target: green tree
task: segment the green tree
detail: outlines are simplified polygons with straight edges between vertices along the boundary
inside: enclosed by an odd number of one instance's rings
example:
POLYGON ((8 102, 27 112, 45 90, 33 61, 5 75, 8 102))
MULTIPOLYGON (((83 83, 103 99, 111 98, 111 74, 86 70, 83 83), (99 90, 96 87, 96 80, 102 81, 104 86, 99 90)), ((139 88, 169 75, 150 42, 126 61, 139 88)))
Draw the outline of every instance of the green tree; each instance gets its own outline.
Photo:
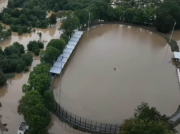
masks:
POLYGON ((95 18, 95 19, 106 20, 107 20, 107 16, 108 18, 107 13, 108 9, 110 5, 106 2, 102 0, 97 0, 99 1, 94 1, 94 2, 90 8, 90 10, 95 18))
POLYGON ((67 35, 71 37, 74 31, 74 30, 78 28, 80 24, 79 19, 75 16, 68 16, 63 22, 60 29, 64 31, 63 32, 67 35))
POLYGON ((44 100, 46 108, 52 111, 53 111, 54 107, 54 103, 53 105, 54 99, 53 92, 51 90, 47 90, 46 92, 45 90, 44 96, 44 100))
POLYGON ((49 75, 44 73, 45 74, 40 74, 36 75, 33 79, 30 80, 30 84, 32 88, 32 89, 36 90, 43 96, 45 91, 49 89, 50 85, 50 83, 51 79, 50 79, 49 75))
POLYGON ((149 107, 147 103, 143 103, 136 108, 138 109, 135 109, 134 118, 129 119, 125 120, 124 124, 122 126, 121 133, 119 134, 174 134, 176 131, 173 127, 168 121, 168 117, 165 115, 161 115, 159 111, 156 110, 156 108, 152 107, 153 108, 149 107))
POLYGON ((46 51, 42 51, 40 55, 41 62, 44 62, 49 64, 52 65, 60 54, 60 51, 54 47, 50 46, 48 47, 47 47, 46 51))
POLYGON ((44 44, 42 42, 38 41, 37 43, 40 49, 43 49, 44 48, 44 44))
POLYGON ((24 71, 25 67, 25 62, 20 58, 21 59, 17 59, 15 60, 16 66, 16 72, 18 73, 22 73, 20 72, 24 71))
POLYGON ((17 64, 15 60, 4 58, 3 60, 2 58, 1 65, 2 71, 5 73, 9 73, 16 72, 16 70, 17 64))
POLYGON ((20 52, 19 49, 17 49, 19 48, 13 45, 12 46, 6 47, 4 51, 5 55, 9 56, 7 55, 18 54, 19 56, 20 52))
POLYGON ((60 9, 58 4, 56 3, 53 10, 56 12, 58 12, 60 9))
POLYGON ((42 64, 39 64, 35 67, 34 68, 32 72, 30 73, 28 82, 30 83, 30 81, 32 81, 35 77, 36 75, 41 74, 45 74, 43 73, 51 75, 49 73, 50 67, 51 66, 45 63, 40 63, 42 64))
POLYGON ((21 14, 19 18, 20 21, 22 25, 28 25, 28 21, 27 17, 23 14, 21 14))
POLYGON ((13 45, 14 46, 18 49, 21 54, 24 54, 25 53, 24 48, 25 47, 21 44, 17 42, 14 42, 13 45))
POLYGON ((45 107, 43 100, 43 99, 39 93, 38 92, 38 91, 33 90, 28 92, 20 99, 18 109, 19 114, 23 114, 25 120, 29 125, 29 132, 33 134, 42 134, 42 132, 45 133, 47 132, 46 128, 49 123, 50 123, 51 119, 51 117, 48 111, 45 107))
POLYGON ((144 120, 136 119, 129 119, 131 120, 126 120, 123 125, 121 130, 120 134, 174 134, 174 132, 170 130, 166 123, 162 122, 163 121, 157 122, 152 121, 148 122, 144 120))
POLYGON ((59 50, 60 52, 61 53, 62 53, 65 47, 66 43, 63 39, 53 39, 48 43, 47 48, 51 46, 59 50))
POLYGON ((154 107, 151 107, 151 109, 147 103, 143 103, 136 108, 138 109, 135 109, 134 117, 140 119, 148 121, 162 121, 160 120, 164 121, 168 121, 168 117, 165 115, 161 115, 159 111, 156 111, 158 110, 154 107))
POLYGON ((6 78, 1 70, 0 71, 0 86, 4 86, 6 83, 6 78))
POLYGON ((42 43, 39 41, 30 41, 27 46, 28 50, 34 52, 34 54, 38 56, 40 52, 40 48, 43 48, 44 47, 43 43, 42 43))
POLYGON ((32 87, 30 85, 24 84, 22 88, 23 93, 26 93, 32 90, 32 87))
POLYGON ((31 66, 31 65, 33 61, 33 55, 29 52, 28 52, 22 56, 23 61, 24 61, 26 66, 31 66))
POLYGON ((2 18, 3 23, 8 24, 12 23, 11 22, 11 15, 7 13, 5 13, 2 18))
POLYGON ((79 19, 81 25, 83 28, 85 24, 88 24, 89 18, 89 14, 91 14, 87 11, 89 10, 83 9, 81 10, 77 10, 76 9, 75 14, 79 19))
POLYGON ((174 0, 170 1, 171 0, 167 0, 165 1, 164 1, 160 8, 157 10, 156 17, 157 15, 156 22, 156 26, 159 31, 164 32, 166 33, 171 31, 175 21, 176 21, 176 28, 180 28, 180 6, 178 2, 174 0))
POLYGON ((52 13, 50 17, 49 18, 49 24, 51 25, 55 25, 57 22, 56 18, 56 14, 52 13))

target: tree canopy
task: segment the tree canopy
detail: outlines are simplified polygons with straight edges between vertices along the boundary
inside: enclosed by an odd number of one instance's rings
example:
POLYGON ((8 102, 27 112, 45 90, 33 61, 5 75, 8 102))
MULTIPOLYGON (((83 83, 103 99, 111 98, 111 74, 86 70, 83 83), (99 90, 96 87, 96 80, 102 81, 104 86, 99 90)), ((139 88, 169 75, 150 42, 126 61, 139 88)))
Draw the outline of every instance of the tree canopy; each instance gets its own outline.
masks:
POLYGON ((147 103, 143 103, 135 109, 134 117, 130 119, 125 120, 124 124, 122 125, 122 129, 120 133, 121 134, 175 134, 173 133, 177 131, 173 128, 173 127, 168 121, 168 117, 165 115, 161 115, 159 111, 157 111, 155 107, 150 108, 147 103))
POLYGON ((6 40, 10 35, 11 37, 11 30, 9 29, 4 28, 0 23, 0 42, 6 40))
POLYGON ((38 56, 40 52, 40 49, 44 48, 44 44, 42 42, 38 41, 30 41, 27 46, 28 50, 34 52, 34 54, 38 56))
POLYGON ((75 16, 68 16, 63 22, 60 28, 63 32, 64 33, 70 37, 71 37, 74 32, 74 30, 78 28, 80 24, 79 19, 75 16))
POLYGON ((3 52, 1 48, 0 51, 0 68, 2 69, 3 73, 12 73, 16 72, 19 73, 23 71, 24 71, 24 70, 26 66, 30 66, 32 64, 33 56, 28 53, 25 54, 24 47, 23 45, 17 42, 16 42, 11 45, 5 48, 3 52), (28 61, 27 59, 28 56, 28 61))
POLYGON ((171 31, 173 27, 175 22, 176 22, 176 28, 180 28, 180 17, 179 19, 180 13, 180 6, 179 1, 173 0, 168 0, 164 1, 160 8, 157 10, 157 14, 155 15, 157 15, 156 24, 158 30, 162 32, 165 32, 166 33, 171 31))
POLYGON ((4 86, 6 83, 6 78, 2 71, 0 69, 0 86, 4 86))
POLYGON ((56 14, 52 13, 50 17, 49 18, 49 24, 51 25, 55 25, 57 22, 56 18, 56 14))
POLYGON ((27 121, 29 125, 29 129, 28 131, 33 134, 39 134, 46 133, 47 131, 46 126, 50 123, 51 119, 50 113, 48 111, 45 106, 44 101, 40 94, 35 90, 33 90, 26 93, 25 96, 23 96, 19 102, 18 110, 19 114, 23 114, 24 116, 25 121, 27 121))

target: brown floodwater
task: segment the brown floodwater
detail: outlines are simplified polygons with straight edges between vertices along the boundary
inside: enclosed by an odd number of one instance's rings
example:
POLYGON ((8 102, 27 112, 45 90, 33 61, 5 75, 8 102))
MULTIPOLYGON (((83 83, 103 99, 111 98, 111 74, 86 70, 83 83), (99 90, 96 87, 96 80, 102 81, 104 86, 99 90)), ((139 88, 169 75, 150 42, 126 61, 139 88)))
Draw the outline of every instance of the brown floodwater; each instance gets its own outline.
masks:
MULTIPOLYGON (((9 131, 4 133, 10 134, 17 133, 19 126, 23 120, 23 116, 18 114, 17 112, 18 102, 24 94, 22 92, 22 86, 27 83, 29 75, 29 72, 27 73, 16 74, 15 78, 11 80, 8 80, 7 84, 9 84, 7 86, 0 88, 0 101, 2 104, 2 109, 0 109, 0 114, 4 115, 3 116, 2 121, 8 124, 7 127, 9 131)), ((52 39, 57 38, 59 38, 60 35, 58 29, 59 28, 61 23, 59 21, 56 26, 50 28, 44 29, 40 29, 36 28, 36 32, 34 33, 29 34, 25 34, 21 36, 18 36, 18 34, 13 32, 11 37, 8 39, 0 43, 0 45, 3 49, 8 46, 14 44, 12 43, 17 41, 22 44, 27 48, 27 45, 29 41, 35 40, 39 40, 39 35, 38 37, 37 32, 41 31, 42 33, 42 37, 41 41, 47 41, 43 44, 46 46, 48 42, 52 39)), ((52 122, 48 128, 49 128, 49 132, 52 134, 59 134, 60 131, 64 134, 81 134, 82 132, 77 131, 73 129, 61 122, 55 117, 53 115, 53 118, 52 122)), ((33 61, 32 65, 30 70, 32 71, 33 67, 40 63, 39 57, 34 57, 36 60, 33 61)), ((8 27, 7 25, 4 26, 8 27)))
POLYGON ((92 28, 88 31, 85 32, 64 70, 62 78, 61 92, 60 89, 60 78, 58 75, 54 85, 54 92, 56 99, 64 108, 73 113, 82 117, 100 122, 113 123, 122 123, 124 119, 132 117, 134 112, 134 109, 143 102, 147 102, 151 106, 155 107, 163 114, 173 114, 177 109, 180 103, 180 93, 175 68, 171 63, 172 52, 171 52, 165 39, 156 34, 140 28, 120 25, 112 25, 100 25, 92 28), (117 68, 116 72, 113 68, 117 68))
POLYGON ((6 7, 8 2, 8 0, 0 0, 0 10, 1 12, 2 8, 6 7))

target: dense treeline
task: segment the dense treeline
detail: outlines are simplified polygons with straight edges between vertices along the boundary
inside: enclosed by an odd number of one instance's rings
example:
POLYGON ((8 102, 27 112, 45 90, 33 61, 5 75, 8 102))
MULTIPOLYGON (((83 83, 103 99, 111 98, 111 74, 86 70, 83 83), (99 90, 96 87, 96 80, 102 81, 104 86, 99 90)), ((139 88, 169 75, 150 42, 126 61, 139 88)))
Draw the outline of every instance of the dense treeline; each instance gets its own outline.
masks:
POLYGON ((56 60, 59 55, 62 54, 63 50, 65 47, 66 43, 63 38, 59 39, 52 39, 48 44, 45 51, 42 51, 40 55, 41 62, 46 63, 52 65, 53 65, 53 64, 56 60))
MULTIPOLYGON (((28 123, 30 127, 29 132, 32 134, 46 134, 47 132, 47 125, 51 122, 51 118, 50 114, 48 110, 52 111, 53 109, 53 102, 54 100, 52 91, 49 90, 51 82, 51 76, 49 72, 51 65, 54 63, 58 56, 62 53, 64 48, 67 43, 63 38, 59 39, 52 39, 48 44, 46 48, 46 50, 42 50, 40 56, 41 60, 41 64, 38 64, 29 75, 28 83, 23 85, 22 89, 25 94, 25 96, 23 96, 19 102, 18 113, 23 114, 24 118, 28 123)), ((33 51, 33 52, 40 48, 44 47, 42 43, 38 41, 30 41, 28 45, 28 50, 33 51)))
POLYGON ((30 2, 27 0, 9 0, 8 5, 8 7, 12 8, 17 7, 15 8, 20 7, 27 8, 31 9, 36 6, 38 5, 39 6, 43 9, 46 10, 51 10, 56 12, 60 10, 74 10, 86 8, 92 1, 95 1, 93 0, 31 0, 30 2))
MULTIPOLYGON (((30 10, 30 13, 35 9, 39 9, 36 11, 54 10, 52 11, 67 10, 71 10, 75 11, 77 16, 79 15, 80 22, 85 21, 86 21, 87 24, 88 18, 88 14, 91 13, 91 20, 97 19, 107 21, 120 21, 133 23, 143 25, 151 25, 156 26, 158 30, 165 33, 171 31, 171 30, 176 20, 176 28, 180 28, 180 20, 178 16, 180 15, 180 4, 179 0, 165 0, 162 4, 160 0, 155 1, 153 0, 146 1, 142 0, 137 1, 133 0, 124 0, 124 2, 120 3, 118 7, 114 9, 113 9, 109 3, 111 1, 107 0, 66 0, 30 0, 32 1, 24 0, 25 1, 17 0, 10 0, 8 4, 9 9, 10 8, 19 7, 23 7, 23 9, 30 10)), ((47 27, 48 23, 48 20, 42 15, 44 17, 40 18, 35 15, 37 14, 33 11, 34 14, 29 14, 34 16, 38 18, 40 20, 35 19, 31 17, 31 20, 27 14, 26 15, 27 19, 33 21, 32 27, 36 26, 37 27, 47 27)), ((6 10, 2 12, 10 14, 13 18, 14 16, 6 11, 7 9, 6 10)), ((38 16, 42 13, 37 13, 38 16)), ((6 15, 5 18, 10 16, 6 15)), ((54 20, 56 19, 52 19, 55 24, 54 20)), ((6 23, 7 24, 6 20, 4 20, 6 23)), ((14 31, 16 30, 11 29, 14 31)))
POLYGON ((157 10, 157 14, 156 25, 159 31, 163 32, 167 32, 171 31, 174 24, 176 21, 176 27, 174 28, 179 29, 180 27, 180 0, 165 0, 161 7, 157 10))
POLYGON ((49 22, 49 21, 46 17, 46 11, 41 9, 40 7, 35 7, 30 10, 25 8, 21 9, 5 8, 0 14, 0 20, 4 23, 10 25, 12 31, 17 32, 21 35, 21 34, 26 33, 30 33, 31 31, 31 27, 47 28, 46 27, 48 26, 49 22))
MULTIPOLYGON (((23 45, 17 42, 10 46, 5 48, 4 50, 4 52, 0 46, 0 76, 1 77, 3 77, 3 78, 0 80, 5 81, 5 77, 3 76, 3 72, 4 74, 9 73, 21 73, 23 71, 28 71, 28 69, 27 67, 31 65, 33 60, 33 57, 31 53, 29 52, 25 53, 23 45)), ((4 85, 6 83, 4 82, 0 82, 0 86, 4 85)))
POLYGON ((12 43, 14 44, 10 46, 5 48, 0 54, 0 66, 3 72, 6 73, 12 73, 16 72, 19 73, 25 70, 26 67, 31 65, 33 60, 32 55, 30 52, 25 53, 24 48, 24 46, 23 45, 18 43, 19 42, 14 42, 16 43, 12 43))

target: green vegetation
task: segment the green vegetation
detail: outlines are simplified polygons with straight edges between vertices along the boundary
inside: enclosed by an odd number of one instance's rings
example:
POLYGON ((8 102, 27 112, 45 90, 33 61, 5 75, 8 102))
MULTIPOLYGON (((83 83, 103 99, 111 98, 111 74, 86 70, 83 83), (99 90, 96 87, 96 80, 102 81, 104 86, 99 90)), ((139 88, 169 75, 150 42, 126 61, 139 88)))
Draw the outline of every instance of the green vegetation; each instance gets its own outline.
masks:
POLYGON ((10 25, 12 31, 20 33, 18 34, 20 35, 24 33, 30 33, 31 31, 31 27, 47 28, 48 24, 48 19, 46 17, 46 11, 38 7, 35 7, 30 9, 24 8, 21 10, 13 8, 5 8, 0 14, 0 20, 4 23, 10 25))
POLYGON ((19 73, 23 71, 25 67, 31 65, 32 61, 32 55, 29 53, 24 54, 24 49, 23 45, 18 43, 19 42, 14 42, 16 43, 12 43, 14 44, 10 46, 5 48, 4 52, 2 52, 0 60, 0 66, 3 72, 6 73, 11 73, 15 72, 19 73), (25 59, 22 57, 26 57, 28 56, 31 61, 27 66, 25 59))
MULTIPOLYGON (((147 25, 154 26, 160 31, 165 33, 171 31, 175 21, 176 21, 176 28, 180 28, 180 21, 179 17, 180 13, 180 4, 179 0, 165 0, 162 4, 160 0, 155 0, 157 1, 151 0, 147 1, 141 0, 136 1, 134 0, 125 0, 121 3, 117 3, 119 6, 116 8, 112 8, 110 4, 110 0, 61 0, 30 0, 32 1, 24 0, 23 1, 17 0, 10 0, 8 3, 8 8, 4 9, 2 13, 0 13, 0 19, 6 24, 10 24, 12 31, 16 31, 20 34, 31 31, 31 27, 35 27, 46 28, 49 24, 53 26, 56 22, 56 15, 52 14, 48 20, 46 17, 46 11, 51 10, 57 12, 60 10, 70 10, 74 11, 72 15, 67 15, 68 12, 66 12, 67 19, 64 22, 61 29, 66 31, 69 37, 72 33, 71 29, 75 29, 71 26, 78 28, 80 23, 81 27, 87 26, 88 19, 89 17, 89 12, 91 15, 90 17, 91 21, 97 20, 110 21, 117 21, 126 22, 143 25, 147 25), (14 9, 18 7, 24 8, 22 10, 14 9), (67 25, 70 25, 70 28, 68 30, 67 25), (70 21, 76 25, 71 25, 70 21)), ((57 14, 57 17, 62 17, 65 15, 61 12, 57 14)))
POLYGON ((25 121, 27 121, 29 125, 29 129, 28 131, 32 134, 46 134, 47 132, 46 126, 50 123, 51 119, 50 113, 48 111, 45 106, 44 101, 41 95, 36 90, 32 90, 32 91, 27 92, 21 99, 19 102, 18 110, 19 114, 23 114, 24 116, 25 121))
MULTIPOLYGON (((175 22, 177 23, 175 28, 180 28, 180 21, 179 17, 180 9, 180 2, 177 0, 166 0, 162 5, 159 1, 151 1, 146 3, 141 0, 137 2, 133 0, 127 0, 122 3, 116 8, 112 8, 110 4, 110 0, 36 0, 8 0, 8 8, 5 8, 0 15, 0 20, 4 23, 10 25, 11 29, 6 31, 7 33, 0 27, 1 41, 11 35, 11 30, 20 34, 26 33, 30 33, 32 27, 46 28, 50 25, 55 25, 57 22, 55 17, 63 18, 62 24, 59 30, 62 30, 61 39, 54 39, 49 42, 45 50, 39 51, 45 46, 39 41, 30 41, 27 46, 29 51, 32 51, 36 55, 40 54, 41 64, 37 65, 29 75, 28 83, 23 85, 22 89, 25 94, 19 102, 18 112, 24 115, 24 119, 29 123, 30 127, 29 132, 32 134, 46 134, 47 130, 46 128, 51 119, 48 110, 53 110, 53 102, 54 100, 52 91, 49 90, 51 79, 49 71, 51 66, 56 60, 58 56, 62 53, 65 46, 72 35, 75 29, 82 28, 88 25, 88 22, 99 21, 107 21, 111 22, 116 21, 125 22, 142 25, 152 26, 156 26, 157 29, 162 32, 170 32, 175 22), (48 18, 46 18, 46 11, 51 10, 56 12, 63 10, 70 10, 53 14, 48 18), (23 9, 15 9, 20 6, 23 9)), ((144 133, 149 134, 157 133, 168 134, 173 134, 175 131, 173 127, 169 124, 168 119, 165 115, 161 115, 155 108, 151 108, 145 103, 141 103, 143 104, 136 109, 134 117, 125 121, 123 125, 121 134, 140 134, 144 133)), ((28 66, 32 65, 32 54, 28 52, 25 54, 23 46, 17 42, 7 48, 3 51, 0 47, 0 66, 2 69, 2 73, 0 70, 0 85, 4 85, 6 81, 5 73, 28 71, 27 65, 28 66)), ((40 40, 42 36, 42 33, 38 33, 40 40)))
POLYGON ((43 62, 47 63, 51 65, 55 62, 58 56, 62 53, 64 48, 65 48, 66 42, 62 39, 52 39, 48 44, 46 50, 41 52, 40 56, 41 60, 41 62, 43 62))
POLYGON ((49 18, 49 24, 51 25, 55 25, 57 22, 56 18, 56 14, 52 13, 50 17, 49 18))
POLYGON ((29 132, 32 134, 46 134, 47 132, 46 126, 50 123, 51 119, 50 114, 48 111, 49 110, 53 111, 53 100, 54 100, 52 91, 49 90, 51 80, 49 71, 51 66, 45 63, 40 63, 42 64, 38 64, 29 75, 28 84, 24 84, 22 88, 22 89, 25 94, 25 96, 23 96, 19 102, 18 112, 24 115, 24 119, 29 123, 30 127, 29 132))
POLYGON ((10 35, 11 37, 11 30, 10 29, 6 30, 5 27, 3 27, 0 23, 0 42, 6 40, 10 35))
POLYGON ((80 24, 79 19, 75 16, 67 16, 67 17, 63 22, 60 29, 62 30, 64 34, 69 35, 67 36, 71 37, 74 31, 74 30, 78 28, 80 24))
POLYGON ((30 41, 27 46, 28 50, 34 52, 34 54, 38 56, 40 52, 41 51, 39 50, 44 48, 44 44, 42 42, 38 41, 30 41))
POLYGON ((159 31, 167 33, 167 32, 171 31, 174 24, 176 21, 176 29, 179 29, 180 27, 180 1, 176 0, 165 0, 161 7, 157 10, 157 14, 156 25, 159 31))
POLYGON ((6 83, 6 78, 2 71, 0 71, 0 86, 4 86, 6 83))
POLYGON ((161 115, 159 111, 157 111, 155 107, 150 108, 147 103, 143 103, 139 106, 138 106, 136 110, 135 109, 134 117, 130 119, 125 120, 124 125, 123 123, 122 129, 120 134, 174 134, 176 131, 173 127, 168 121, 168 117, 165 115, 161 115))
POLYGON ((33 57, 31 53, 29 52, 25 53, 23 45, 17 42, 14 43, 8 47, 7 46, 4 50, 4 52, 0 46, 0 69, 1 67, 0 75, 1 79, 0 86, 4 85, 6 81, 6 79, 11 78, 13 78, 15 72, 20 73, 24 71, 26 67, 31 65, 33 60, 33 57))

